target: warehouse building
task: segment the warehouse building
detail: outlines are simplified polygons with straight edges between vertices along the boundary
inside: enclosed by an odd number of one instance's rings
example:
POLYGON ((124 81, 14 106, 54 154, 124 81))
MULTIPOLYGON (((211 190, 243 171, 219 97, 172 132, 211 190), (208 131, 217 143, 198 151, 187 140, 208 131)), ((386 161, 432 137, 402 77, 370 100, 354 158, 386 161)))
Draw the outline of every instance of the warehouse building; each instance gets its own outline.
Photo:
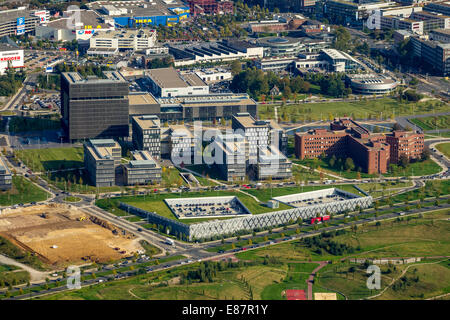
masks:
POLYGON ((128 83, 119 72, 111 71, 107 71, 103 73, 104 78, 99 78, 95 76, 84 77, 80 74, 76 72, 61 73, 61 103, 62 125, 66 134, 66 138, 72 141, 75 140, 105 137, 114 138, 123 137, 127 137, 129 133, 129 120, 128 83))
POLYGON ((89 139, 84 145, 84 166, 91 183, 97 187, 103 187, 114 186, 116 183, 116 170, 119 166, 121 162, 121 147, 117 142, 111 139, 89 139))
POLYGON ((211 15, 220 14, 233 14, 233 1, 223 0, 186 0, 186 1, 190 8, 190 13, 194 16, 205 14, 211 15))
POLYGON ((159 164, 157 163, 149 152, 140 150, 131 152, 132 159, 126 164, 122 164, 123 171, 124 175, 125 184, 129 186, 136 185, 157 184, 161 182, 161 178, 162 170, 159 164))
POLYGON ((116 24, 122 27, 128 27, 132 28, 158 26, 159 25, 172 26, 178 23, 184 19, 190 16, 189 7, 179 0, 149 0, 147 1, 138 0, 134 1, 99 1, 91 2, 86 4, 89 8, 96 11, 103 16, 113 19, 116 24))
POLYGON ((159 118, 155 115, 144 115, 142 116, 136 116, 132 117, 132 140, 134 145, 137 150, 142 150, 147 151, 153 158, 157 159, 161 159, 161 133, 160 122, 159 118))

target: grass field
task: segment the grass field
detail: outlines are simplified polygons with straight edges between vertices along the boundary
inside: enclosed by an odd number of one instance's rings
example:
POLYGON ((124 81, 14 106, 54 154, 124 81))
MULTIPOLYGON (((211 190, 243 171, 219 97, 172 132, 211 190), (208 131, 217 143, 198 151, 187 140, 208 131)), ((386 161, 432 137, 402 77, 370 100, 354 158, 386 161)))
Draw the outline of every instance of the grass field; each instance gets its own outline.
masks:
MULTIPOLYGON (((190 270, 198 270, 200 264, 181 266, 172 270, 159 272, 101 284, 79 290, 60 293, 44 297, 40 299, 86 299, 91 300, 114 299, 139 300, 176 299, 227 299, 248 300, 252 294, 254 299, 284 299, 282 294, 285 289, 306 289, 306 280, 309 274, 317 265, 314 261, 332 260, 333 262, 319 271, 313 286, 313 292, 340 292, 337 298, 361 299, 380 292, 376 290, 369 291, 366 286, 367 274, 363 265, 344 263, 340 262, 341 258, 353 256, 375 258, 447 255, 450 250, 450 233, 449 210, 441 210, 431 213, 426 213, 421 217, 407 221, 382 222, 381 226, 364 225, 355 232, 350 231, 332 238, 335 242, 361 246, 355 254, 333 255, 327 252, 318 255, 313 248, 308 248, 302 241, 294 241, 243 252, 236 254, 237 258, 243 261, 251 261, 253 265, 228 268, 218 272, 212 282, 178 284, 177 280, 179 275, 190 270), (267 263, 262 262, 267 259, 267 263)), ((407 267, 406 280, 399 280, 407 284, 386 291, 379 299, 401 299, 412 298, 421 299, 449 292, 450 262, 446 261, 430 265, 425 264, 436 260, 424 260, 418 264, 393 266, 389 265, 381 266, 382 276, 382 289, 395 278, 396 280, 407 267)))
MULTIPOLYGON (((382 113, 384 119, 389 118, 393 118, 395 112, 395 116, 415 114, 423 114, 448 111, 448 105, 437 101, 432 101, 413 103, 401 102, 391 98, 383 98, 383 99, 355 101, 353 102, 334 102, 312 103, 297 104, 282 106, 278 107, 278 115, 287 114, 292 120, 301 121, 310 121, 323 120, 332 119, 335 117, 351 116, 355 119, 379 119, 382 113)), ((274 106, 267 106, 259 111, 259 116, 265 119, 273 117, 273 110, 274 106)))
POLYGON ((69 148, 58 148, 36 149, 29 149, 16 151, 16 156, 24 162, 32 171, 39 172, 46 172, 46 171, 66 169, 79 168, 84 166, 83 159, 83 148, 79 147, 71 147, 69 148))
POLYGON ((436 149, 437 149, 441 152, 445 154, 449 159, 450 157, 450 143, 442 143, 437 145, 436 144, 436 149))
POLYGON ((77 202, 81 201, 81 198, 73 196, 68 196, 64 198, 64 201, 69 202, 77 202))
POLYGON ((34 118, 24 117, 12 117, 12 118, 9 124, 9 130, 11 133, 22 132, 32 131, 53 130, 61 128, 61 124, 59 119, 34 118))
POLYGON ((30 280, 30 276, 28 272, 20 269, 20 268, 10 265, 8 265, 0 264, 0 288, 12 285, 10 286, 26 283, 30 280))
MULTIPOLYGON (((291 208, 280 203, 280 208, 276 209, 272 209, 262 205, 263 204, 258 203, 251 197, 240 192, 230 191, 206 191, 204 192, 189 192, 177 194, 172 193, 170 194, 154 194, 146 196, 125 196, 113 200, 107 199, 103 199, 97 200, 96 205, 117 215, 123 215, 127 214, 118 208, 118 203, 121 201, 146 210, 155 212, 165 217, 172 219, 176 219, 176 218, 163 200, 167 198, 203 197, 224 196, 237 196, 243 203, 253 214, 257 214, 291 208)), ((187 219, 179 220, 185 223, 192 223, 210 220, 206 218, 204 219, 187 219)))
MULTIPOLYGON (((430 175, 441 171, 441 167, 431 159, 420 161, 411 163, 405 168, 395 165, 390 166, 388 172, 382 175, 387 177, 404 176, 415 176, 430 175)), ((369 174, 362 172, 359 173, 355 170, 339 170, 334 167, 331 167, 328 162, 322 159, 309 159, 299 160, 297 159, 292 162, 302 165, 310 167, 312 165, 316 165, 320 167, 325 173, 329 172, 336 175, 349 179, 368 178, 373 178, 377 176, 373 174, 369 174)))
POLYGON ((409 120, 424 130, 446 129, 450 128, 450 115, 443 115, 445 116, 441 116, 435 117, 434 116, 419 118, 415 118, 409 120))
POLYGON ((8 206, 21 203, 26 203, 42 201, 47 198, 47 192, 41 189, 22 176, 13 176, 12 181, 13 185, 11 189, 7 191, 0 192, 0 206, 8 206))

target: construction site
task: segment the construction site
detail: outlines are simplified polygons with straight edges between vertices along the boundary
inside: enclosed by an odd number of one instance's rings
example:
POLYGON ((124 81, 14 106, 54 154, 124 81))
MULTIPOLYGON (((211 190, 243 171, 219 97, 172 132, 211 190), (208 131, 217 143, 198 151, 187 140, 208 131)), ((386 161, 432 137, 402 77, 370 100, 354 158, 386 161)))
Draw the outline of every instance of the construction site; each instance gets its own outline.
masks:
POLYGON ((138 239, 133 235, 107 222, 90 215, 79 209, 69 205, 57 204, 49 204, 9 210, 4 210, 0 214, 0 236, 7 239, 20 248, 37 256, 46 264, 56 267, 60 267, 72 264, 79 264, 91 262, 108 262, 131 256, 135 253, 143 251, 138 239))

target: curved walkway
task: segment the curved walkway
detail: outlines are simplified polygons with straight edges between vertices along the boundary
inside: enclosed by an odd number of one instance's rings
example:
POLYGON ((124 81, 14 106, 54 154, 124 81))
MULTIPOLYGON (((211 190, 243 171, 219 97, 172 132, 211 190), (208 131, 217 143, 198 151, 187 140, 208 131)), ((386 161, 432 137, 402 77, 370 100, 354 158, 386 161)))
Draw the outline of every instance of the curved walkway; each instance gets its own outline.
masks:
POLYGON ((48 273, 39 271, 32 268, 31 267, 16 261, 10 258, 0 254, 0 262, 1 264, 10 265, 16 266, 30 273, 30 282, 36 281, 40 281, 45 280, 46 277, 48 277, 48 273))

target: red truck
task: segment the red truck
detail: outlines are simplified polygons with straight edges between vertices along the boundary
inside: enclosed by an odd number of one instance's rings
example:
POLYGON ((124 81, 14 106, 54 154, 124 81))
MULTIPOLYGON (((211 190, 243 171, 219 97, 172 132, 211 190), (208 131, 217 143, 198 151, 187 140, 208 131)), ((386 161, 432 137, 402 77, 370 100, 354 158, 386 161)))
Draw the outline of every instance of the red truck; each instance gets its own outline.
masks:
POLYGON ((310 222, 311 224, 318 223, 326 221, 330 219, 330 216, 328 215, 325 216, 313 218, 312 217, 310 222))

